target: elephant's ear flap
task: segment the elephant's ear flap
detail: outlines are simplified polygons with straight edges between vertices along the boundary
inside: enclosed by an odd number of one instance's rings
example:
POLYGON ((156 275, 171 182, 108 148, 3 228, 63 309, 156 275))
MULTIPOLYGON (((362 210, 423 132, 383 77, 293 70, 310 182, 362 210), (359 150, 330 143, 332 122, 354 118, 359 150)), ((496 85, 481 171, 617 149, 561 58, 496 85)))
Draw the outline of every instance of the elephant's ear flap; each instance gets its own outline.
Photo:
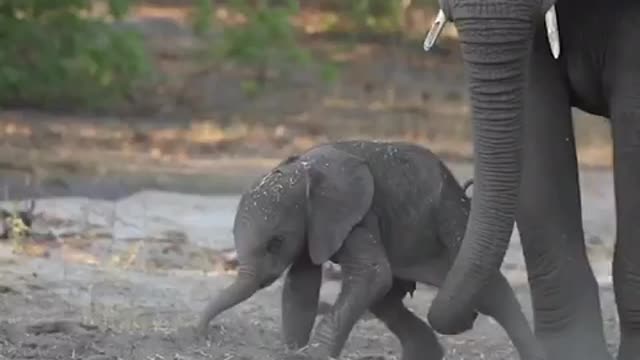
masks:
POLYGON ((351 231, 364 217, 371 207, 374 191, 374 182, 373 177, 368 167, 363 160, 347 153, 333 148, 325 149, 309 163, 307 181, 307 232, 310 256, 314 264, 321 264, 329 260, 340 248, 351 231))

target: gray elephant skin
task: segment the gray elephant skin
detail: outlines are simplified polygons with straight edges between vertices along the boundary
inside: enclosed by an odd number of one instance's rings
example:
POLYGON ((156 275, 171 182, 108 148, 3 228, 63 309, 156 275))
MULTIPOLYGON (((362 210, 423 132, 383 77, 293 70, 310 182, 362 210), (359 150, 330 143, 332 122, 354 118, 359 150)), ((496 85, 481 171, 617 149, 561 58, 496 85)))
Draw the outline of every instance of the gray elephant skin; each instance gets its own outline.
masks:
POLYGON ((619 319, 620 341, 617 356, 619 360, 640 359, 640 222, 636 219, 640 208, 640 11, 640 0, 440 0, 441 12, 425 43, 427 50, 442 29, 441 24, 451 21, 458 31, 470 94, 474 145, 474 199, 460 252, 430 309, 428 317, 431 326, 438 332, 452 334, 463 331, 473 311, 474 299, 502 262, 516 220, 520 232, 531 291, 535 331, 551 360, 612 359, 605 341, 598 286, 586 255, 571 107, 610 119, 612 129, 614 178, 617 225, 613 263, 613 282, 619 319))
MULTIPOLYGON (((306 355, 314 359, 338 357, 355 323, 368 310, 385 324, 401 341, 404 360, 442 359, 443 352, 432 329, 403 305, 402 299, 415 289, 416 282, 440 286, 457 252, 464 233, 471 201, 445 165, 430 151, 420 146, 398 142, 341 141, 317 146, 301 155, 288 158, 242 195, 237 210, 233 230, 239 265, 236 281, 209 303, 202 316, 198 329, 205 334, 211 320, 225 310, 247 299, 260 289, 270 285, 288 269, 283 287, 282 308, 282 329, 285 346, 291 349, 299 349, 309 344, 306 355), (311 334, 317 313, 322 264, 330 260, 342 266, 342 287, 336 301, 311 334)), ((499 270, 486 285, 474 308, 479 312, 491 316, 504 328, 523 359, 543 359, 541 347, 525 317, 511 287, 499 270)), ((466 327, 471 327, 477 314, 475 310, 466 327)))

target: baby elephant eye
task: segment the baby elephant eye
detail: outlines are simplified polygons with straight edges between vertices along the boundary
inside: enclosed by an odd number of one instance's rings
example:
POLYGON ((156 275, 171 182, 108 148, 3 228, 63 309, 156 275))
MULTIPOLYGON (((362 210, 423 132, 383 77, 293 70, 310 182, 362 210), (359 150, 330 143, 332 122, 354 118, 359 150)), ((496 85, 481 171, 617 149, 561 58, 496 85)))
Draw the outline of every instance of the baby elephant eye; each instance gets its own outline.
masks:
POLYGON ((268 253, 274 254, 279 253, 281 249, 284 241, 282 237, 278 236, 273 236, 269 241, 266 249, 268 253))

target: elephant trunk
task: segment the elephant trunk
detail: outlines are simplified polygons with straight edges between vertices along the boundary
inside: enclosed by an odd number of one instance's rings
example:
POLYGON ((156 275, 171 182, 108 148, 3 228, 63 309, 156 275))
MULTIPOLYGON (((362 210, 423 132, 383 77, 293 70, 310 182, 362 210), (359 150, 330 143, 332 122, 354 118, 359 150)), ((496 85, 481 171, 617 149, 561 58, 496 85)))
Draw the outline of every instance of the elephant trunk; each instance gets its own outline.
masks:
POLYGON ((521 174, 521 156, 524 92, 529 53, 534 31, 533 23, 535 12, 540 10, 538 1, 517 0, 501 1, 474 0, 450 2, 459 34, 464 62, 469 76, 474 138, 474 196, 468 223, 461 248, 447 277, 432 305, 428 317, 431 326, 437 331, 444 334, 456 334, 466 330, 472 325, 472 314, 479 291, 499 269, 507 249, 513 228, 521 174))
POLYGON ((253 273, 240 270, 236 279, 231 285, 226 288, 212 301, 207 305, 201 317, 201 320, 198 327, 201 333, 205 333, 211 320, 212 320, 221 313, 234 306, 248 299, 260 289, 260 283, 253 273))

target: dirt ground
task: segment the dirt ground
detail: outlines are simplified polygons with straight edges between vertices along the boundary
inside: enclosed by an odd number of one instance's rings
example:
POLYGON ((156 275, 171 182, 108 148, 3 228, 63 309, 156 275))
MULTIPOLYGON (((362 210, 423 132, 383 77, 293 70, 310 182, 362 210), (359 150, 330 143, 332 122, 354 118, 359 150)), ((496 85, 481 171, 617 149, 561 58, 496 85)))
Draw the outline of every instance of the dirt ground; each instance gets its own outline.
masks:
MULTIPOLYGON (((198 314, 208 300, 232 280, 232 276, 221 274, 206 276, 200 272, 171 269, 162 271, 138 271, 37 258, 15 257, 3 246, 0 261, 0 311, 3 319, 0 325, 0 359, 129 359, 133 360, 192 359, 246 360, 279 359, 285 354, 280 341, 280 281, 239 306, 228 311, 212 322, 210 337, 205 341, 195 339, 191 330, 198 314)), ((518 359, 503 331, 489 319, 481 317, 473 330, 463 335, 441 337, 448 353, 447 359, 518 359)), ((343 358, 348 359, 400 359, 399 341, 377 320, 369 316, 357 324, 350 337, 343 358)), ((431 289, 421 288, 405 302, 423 318, 434 294, 431 289)), ((611 287, 604 287, 602 291, 607 331, 611 338, 617 338, 611 287)), ((323 299, 332 301, 339 287, 336 281, 327 281, 323 286, 323 299)), ((518 296, 525 309, 529 308, 527 288, 519 287, 518 296)))
MULTIPOLYGON (((192 359, 281 359, 285 354, 280 339, 280 309, 281 281, 262 291, 241 305, 224 313, 211 323, 211 336, 205 341, 196 339, 191 330, 206 302, 232 281, 234 265, 229 228, 238 195, 191 195, 144 190, 114 202, 65 197, 43 199, 37 202, 33 237, 17 244, 0 242, 0 359, 129 359, 133 360, 192 359)), ((614 230, 613 223, 612 177, 610 172, 590 170, 582 174, 584 221, 589 255, 600 284, 607 335, 613 352, 617 342, 617 321, 609 271, 614 230)), ((518 359, 502 328, 488 318, 481 317, 472 331, 458 336, 442 336, 441 340, 448 352, 447 359, 518 359)), ((378 320, 367 314, 352 331, 343 359, 393 360, 401 357, 399 342, 378 320)), ((516 231, 502 269, 515 288, 526 314, 530 317, 530 304, 519 239, 516 231)), ((424 319, 435 290, 420 286, 413 298, 404 301, 424 319)), ((332 304, 341 284, 327 275, 322 292, 322 301, 332 304)), ((457 177, 465 180, 471 173, 471 165, 449 163, 457 177)), ((88 191, 99 197, 100 185, 84 184, 82 189, 72 188, 72 192, 88 191)))

